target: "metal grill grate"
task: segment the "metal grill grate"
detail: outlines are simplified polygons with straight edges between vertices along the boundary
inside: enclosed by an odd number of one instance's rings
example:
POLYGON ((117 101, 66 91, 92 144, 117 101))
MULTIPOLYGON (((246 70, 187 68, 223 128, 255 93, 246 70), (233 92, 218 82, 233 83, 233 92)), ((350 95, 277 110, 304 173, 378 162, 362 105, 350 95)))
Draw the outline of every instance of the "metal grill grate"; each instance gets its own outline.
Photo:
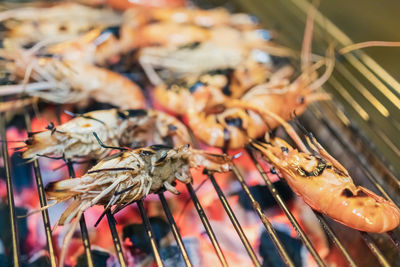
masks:
MULTIPOLYGON (((378 113, 390 122, 395 122, 393 127, 398 127, 398 123, 388 109, 383 109, 376 98, 369 96, 357 75, 360 74, 370 82, 396 106, 398 98, 391 90, 399 91, 400 85, 375 63, 361 52, 357 56, 349 55, 345 57, 346 62, 338 62, 334 77, 329 82, 327 88, 336 92, 334 102, 313 105, 303 117, 304 123, 315 131, 320 140, 328 146, 327 141, 335 140, 339 143, 341 148, 357 162, 357 168, 368 180, 370 184, 386 198, 391 200, 398 204, 400 183, 397 174, 397 170, 390 165, 392 158, 382 157, 382 150, 377 149, 374 144, 387 147, 392 152, 384 154, 400 156, 398 146, 392 142, 392 138, 379 129, 379 124, 371 119, 371 113, 378 113), (344 85, 337 77, 338 75, 362 94, 371 103, 375 110, 367 110, 355 100, 356 98, 343 89, 344 85), (363 128, 372 129, 378 134, 372 135, 365 135, 360 132, 363 128), (349 106, 357 112, 356 116, 349 111, 349 106), (354 68, 359 72, 356 76, 350 68, 354 68), (351 144, 351 140, 357 140, 357 146, 351 144), (345 103, 345 109, 338 103, 345 103), (354 116, 358 124, 354 124, 354 116), (392 89, 385 85, 390 85, 392 89)), ((322 259, 274 186, 268 175, 263 169, 250 148, 247 152, 272 195, 291 223, 318 266, 326 266, 322 259)), ((376 235, 360 232, 362 238, 371 252, 382 266, 390 266, 394 261, 388 257, 394 251, 399 251, 399 228, 391 232, 380 235, 376 235), (382 250, 381 240, 390 240, 390 250, 382 250)), ((269 220, 250 191, 243 174, 234 166, 233 171, 245 194, 249 199, 256 214, 260 217, 261 221, 286 266, 295 266, 282 242, 277 235, 269 220)), ((4 142, 2 148, 5 169, 8 199, 10 210, 13 256, 14 266, 21 266, 13 191, 9 165, 8 144, 4 142)), ((262 266, 233 210, 213 174, 207 174, 227 214, 250 258, 255 266, 262 266)), ((193 187, 189 184, 187 188, 189 194, 219 260, 222 266, 229 266, 220 246, 209 221, 197 197, 193 187)), ((358 266, 333 226, 331 221, 319 213, 315 212, 329 238, 337 247, 350 266, 358 266)), ((163 193, 158 193, 159 198, 177 244, 187 266, 192 266, 179 231, 163 193)), ((163 265, 148 216, 145 211, 142 201, 137 201, 137 205, 152 249, 157 266, 163 265)), ((115 251, 121 266, 126 266, 121 243, 117 232, 113 215, 108 211, 106 215, 115 247, 115 251)), ((51 229, 48 212, 45 208, 42 212, 51 266, 56 266, 56 258, 51 236, 51 229)), ((47 205, 38 160, 33 164, 41 208, 47 205)), ((88 266, 93 266, 89 238, 84 217, 80 222, 82 237, 88 266)), ((343 44, 348 44, 342 33, 321 16, 317 16, 317 25, 327 30, 333 37, 341 39, 343 44)), ((308 8, 307 2, 300 0, 287 1, 296 4, 291 7, 293 14, 299 14, 303 17, 308 8)), ((5 114, 1 114, 0 123, 0 136, 2 140, 6 140, 6 125, 5 114)), ((294 19, 285 24, 287 32, 293 32, 292 36, 300 36, 295 34, 294 19)), ((243 8, 252 11, 258 7, 252 0, 243 4, 243 8)), ((68 162, 70 176, 74 177, 73 162, 68 162)), ((26 112, 26 129, 30 131, 30 117, 26 112)), ((271 14, 271 18, 280 21, 278 16, 271 14)), ((361 178, 357 182, 363 182, 361 178)))

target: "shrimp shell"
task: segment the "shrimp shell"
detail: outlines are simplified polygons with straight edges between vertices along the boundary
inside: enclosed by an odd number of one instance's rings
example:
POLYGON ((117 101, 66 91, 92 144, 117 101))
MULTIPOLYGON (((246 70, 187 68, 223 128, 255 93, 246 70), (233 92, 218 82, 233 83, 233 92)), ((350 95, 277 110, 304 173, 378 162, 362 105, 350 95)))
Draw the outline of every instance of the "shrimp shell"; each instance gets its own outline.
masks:
POLYGON ((23 153, 23 158, 27 158, 36 159, 39 155, 43 155, 53 157, 59 157, 63 156, 67 159, 78 158, 88 156, 95 158, 104 157, 111 151, 100 146, 92 133, 96 132, 101 140, 109 145, 118 146, 118 139, 121 134, 119 125, 120 123, 117 114, 117 110, 113 109, 111 110, 103 110, 86 113, 71 120, 66 123, 46 131, 35 133, 26 141, 27 145, 26 149, 23 153))
POLYGON ((190 144, 190 137, 185 126, 180 121, 173 117, 160 111, 139 109, 122 111, 114 109, 89 112, 78 116, 66 123, 43 132, 35 133, 26 141, 27 145, 22 157, 34 159, 41 155, 52 157, 63 157, 67 159, 90 158, 104 158, 111 150, 101 147, 93 134, 94 131, 104 143, 111 146, 150 145, 167 141, 170 137, 170 145, 179 146, 186 144, 190 144))
POLYGON ((179 194, 172 184, 177 179, 184 183, 191 183, 190 168, 203 166, 211 171, 224 172, 231 170, 231 159, 226 155, 210 154, 203 151, 192 149, 188 145, 173 149, 160 144, 125 152, 117 156, 102 160, 82 177, 50 183, 46 186, 46 193, 49 199, 58 202, 63 202, 69 200, 73 201, 60 217, 58 224, 63 225, 68 223, 75 219, 76 220, 69 228, 63 243, 60 259, 61 266, 63 262, 67 246, 80 218, 85 210, 94 205, 105 204, 107 209, 115 205, 115 211, 134 201, 142 199, 151 193, 155 193, 164 188, 175 194, 179 194))
MULTIPOLYGON (((356 186, 349 175, 346 170, 332 162, 327 158, 318 156, 314 156, 307 153, 300 152, 286 144, 284 147, 290 151, 285 155, 282 151, 281 146, 276 146, 265 144, 253 144, 282 174, 285 179, 296 194, 302 197, 304 201, 314 209, 349 227, 362 231, 380 233, 392 230, 398 226, 400 222, 400 210, 390 201, 386 200, 365 188, 361 186, 356 186), (322 172, 317 169, 324 164, 324 168, 322 172)), ((283 142, 273 141, 274 145, 283 142)))
POLYGON ((118 25, 122 23, 121 17, 116 13, 109 9, 97 9, 73 3, 64 3, 49 7, 45 7, 37 8, 33 7, 12 9, 0 12, 0 21, 4 21, 7 29, 7 38, 11 39, 13 43, 21 45, 35 43, 50 38, 60 38, 76 36, 89 30, 96 27, 106 27, 118 25))
POLYGON ((333 219, 352 228, 362 231, 380 233, 392 230, 400 224, 400 211, 394 203, 381 197, 361 186, 356 186, 346 169, 322 147, 312 135, 306 136, 308 147, 304 144, 291 125, 282 118, 272 112, 268 112, 268 115, 280 123, 299 148, 301 152, 291 146, 282 139, 275 137, 270 140, 267 138, 268 143, 254 142, 251 144, 261 152, 263 156, 279 170, 294 192, 303 198, 304 201, 314 209, 329 216, 333 219))
POLYGON ((224 8, 217 8, 205 10, 196 8, 155 8, 150 10, 150 17, 155 20, 162 21, 172 21, 176 23, 189 24, 194 24, 203 27, 213 27, 221 25, 229 25, 239 27, 253 27, 257 26, 257 21, 251 16, 243 13, 231 14, 224 8))
POLYGON ((76 61, 68 61, 57 58, 49 58, 37 57, 29 54, 29 51, 14 49, 10 51, 7 49, 2 51, 5 57, 11 56, 12 60, 6 64, 6 68, 19 77, 23 77, 24 83, 27 78, 31 78, 38 83, 33 83, 33 87, 28 84, 22 84, 6 94, 16 94, 24 92, 30 95, 39 97, 48 101, 58 103, 76 103, 91 98, 101 102, 109 103, 123 109, 132 109, 145 107, 146 103, 142 92, 139 86, 127 78, 115 72, 89 64, 83 63, 76 61))
MULTIPOLYGON (((187 145, 176 148, 172 148, 162 145, 153 145, 153 146, 141 148, 124 152, 120 155, 104 159, 91 169, 83 176, 79 178, 69 179, 51 183, 46 188, 46 192, 50 200, 63 201, 76 198, 74 201, 87 202, 88 207, 98 204, 117 205, 122 205, 144 198, 147 194, 156 192, 162 188, 165 183, 171 184, 175 179, 188 184, 192 179, 188 168, 203 166, 211 171, 224 172, 229 171, 231 167, 230 158, 225 155, 211 154, 198 150, 192 149, 187 145), (131 188, 122 192, 120 190, 131 188)), ((61 224, 68 222, 62 221, 61 224)))

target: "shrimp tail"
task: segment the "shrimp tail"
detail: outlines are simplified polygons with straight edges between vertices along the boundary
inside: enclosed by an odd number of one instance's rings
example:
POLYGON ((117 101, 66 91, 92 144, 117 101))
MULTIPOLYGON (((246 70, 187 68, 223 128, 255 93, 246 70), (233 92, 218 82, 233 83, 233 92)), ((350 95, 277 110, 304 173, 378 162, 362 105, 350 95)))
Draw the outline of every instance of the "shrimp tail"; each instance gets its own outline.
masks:
POLYGON ((80 185, 81 183, 80 179, 64 179, 66 180, 62 180, 54 182, 50 182, 45 188, 46 195, 47 195, 49 199, 54 199, 58 201, 59 202, 65 199, 69 199, 72 198, 78 194, 72 189, 75 187, 80 185))

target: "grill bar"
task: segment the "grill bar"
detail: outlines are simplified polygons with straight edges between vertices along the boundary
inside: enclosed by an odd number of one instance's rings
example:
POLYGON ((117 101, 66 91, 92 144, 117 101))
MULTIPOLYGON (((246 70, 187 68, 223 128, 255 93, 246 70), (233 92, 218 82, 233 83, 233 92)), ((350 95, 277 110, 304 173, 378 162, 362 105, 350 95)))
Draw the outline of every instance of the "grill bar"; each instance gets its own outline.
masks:
POLYGON ((151 245, 154 256, 157 266, 161 266, 160 267, 164 266, 164 265, 161 259, 154 234, 148 217, 145 211, 142 200, 136 202, 144 225, 146 230, 146 233, 149 238, 149 241, 151 245))
POLYGON ((13 254, 13 266, 17 267, 21 265, 20 261, 19 240, 18 230, 15 206, 13 192, 13 187, 11 179, 10 170, 9 158, 8 151, 8 145, 6 135, 6 123, 4 114, 0 114, 0 134, 2 141, 3 139, 2 150, 3 158, 6 178, 7 196, 9 211, 9 216, 11 229, 11 233, 13 254))
POLYGON ((293 226, 299 235, 299 236, 315 260, 318 266, 325 266, 324 262, 323 262, 305 233, 301 228, 299 224, 284 202, 281 197, 278 193, 273 184, 269 178, 255 158, 249 148, 246 148, 247 151, 256 167, 266 184, 269 190, 277 202, 288 218, 290 222, 293 226))
MULTIPOLYGON (((379 163, 379 169, 384 171, 385 175, 389 177, 392 183, 400 189, 400 180, 397 173, 395 171, 388 168, 390 165, 379 152, 376 147, 374 147, 371 141, 364 135, 360 131, 358 127, 354 125, 349 122, 348 124, 344 124, 342 120, 340 120, 342 124, 350 130, 357 138, 363 142, 361 143, 370 149, 376 154, 372 154, 374 157, 374 162, 379 163)), ((342 113, 346 116, 339 108, 331 105, 328 105, 331 110, 333 110, 337 117, 338 113, 342 113)), ((370 169, 365 163, 361 166, 366 169, 370 169)), ((321 116, 320 111, 317 115, 321 116)), ((374 130, 377 130, 377 127, 374 127, 374 130)), ((325 119, 324 122, 329 124, 325 119)), ((358 159, 360 157, 356 154, 358 159)), ((371 122, 370 125, 374 126, 371 122)), ((340 139, 340 137, 337 138, 340 139)))
MULTIPOLYGON (((48 209, 43 209, 41 212, 43 220, 45 231, 47 244, 47 248, 49 253, 50 263, 52 267, 56 267, 56 259, 52 239, 52 231, 49 216, 48 209)), ((35 175, 35 179, 37 187, 39 198, 41 208, 47 206, 47 202, 44 190, 44 188, 41 174, 38 160, 33 160, 33 166, 35 175)), ((27 131, 30 132, 31 130, 31 121, 29 116, 27 112, 25 114, 25 122, 27 131)))
POLYGON ((245 247, 246 250, 249 255, 255 266, 260 267, 261 267, 261 265, 255 253, 243 231, 236 217, 225 196, 215 179, 213 174, 208 173, 207 175, 211 181, 224 208, 232 223, 242 242, 245 247))
POLYGON ((185 261, 186 266, 190 267, 193 266, 190 260, 187 252, 185 247, 184 246, 181 235, 180 234, 177 226, 173 217, 163 193, 158 193, 159 198, 161 202, 169 223, 171 227, 172 232, 179 248, 183 257, 184 263, 185 261))
MULTIPOLYGON (((362 141, 363 145, 369 148, 375 154, 371 154, 374 158, 374 162, 378 163, 380 168, 385 172, 385 176, 386 174, 398 188, 400 186, 398 174, 387 160, 374 145, 370 140, 370 139, 360 132, 359 127, 358 127, 351 123, 347 117, 341 109, 330 104, 327 104, 330 110, 332 110, 339 119, 342 124, 354 134, 357 138, 362 141)), ((372 122, 368 122, 370 126, 374 128, 374 131, 378 129, 372 122)), ((318 112, 319 117, 322 117, 321 113, 314 108, 314 111, 318 112)))
POLYGON ((372 252, 376 257, 382 266, 386 267, 390 267, 390 265, 387 260, 379 249, 375 244, 371 238, 368 234, 364 232, 360 232, 363 239, 372 252))
MULTIPOLYGON (((79 222, 81 231, 83 246, 84 244, 84 249, 88 265, 88 267, 93 267, 93 260, 91 251, 90 246, 90 241, 85 219, 84 214, 82 214, 82 215, 79 222)), ((69 175, 71 178, 75 178, 75 172, 73 167, 73 163, 69 160, 67 160, 67 164, 69 175)))
POLYGON ((235 165, 233 167, 233 172, 234 172, 242 187, 245 193, 250 200, 254 210, 260 218, 269 235, 280 255, 282 259, 286 266, 291 266, 295 267, 293 262, 290 258, 287 251, 282 243, 279 239, 272 225, 268 219, 263 212, 259 204, 254 198, 249 189, 243 177, 235 165))
POLYGON ((216 238, 215 234, 207 217, 201 205, 191 184, 187 184, 186 186, 196 209, 198 213, 200 218, 213 246, 221 264, 221 265, 225 267, 228 266, 226 259, 216 238))
MULTIPOLYGON (((370 121, 368 121, 371 126, 386 144, 391 148, 393 152, 399 155, 398 150, 398 149, 383 132, 370 121)), ((344 68, 341 70, 343 68, 338 68, 338 70, 342 71, 341 73, 346 75, 345 78, 352 83, 355 88, 361 87, 363 86, 359 84, 359 82, 356 78, 352 77, 350 73, 346 74, 348 71, 344 68)), ((360 137, 364 144, 366 144, 372 151, 376 151, 376 148, 372 147, 371 146, 371 142, 365 142, 364 137, 361 138, 359 131, 356 131, 354 126, 349 122, 350 123, 344 125, 351 130, 355 135, 360 137)), ((332 78, 331 79, 329 83, 334 89, 340 93, 345 89, 343 87, 336 79, 332 78)), ((392 180, 399 186, 399 179, 389 171, 388 172, 392 175, 389 175, 392 180)), ((368 113, 366 111, 362 111, 368 116, 369 117, 368 113)), ((336 108, 332 107, 332 109, 336 109, 336 114, 337 112, 337 106, 336 108)), ((386 166, 381 166, 386 169, 386 166)), ((356 104, 352 105, 354 107, 355 105, 356 104)), ((323 116, 318 116, 321 117, 323 116)), ((351 104, 350 102, 348 101, 351 104)))
POLYGON ((331 239, 339 249, 344 257, 345 257, 349 265, 349 266, 353 267, 357 266, 356 264, 350 255, 331 228, 326 221, 322 214, 318 212, 313 210, 314 213, 319 220, 326 232, 329 236, 331 239))
POLYGON ((107 209, 106 214, 109 226, 113 241, 115 249, 116 254, 121 267, 125 267, 128 265, 126 265, 123 253, 122 248, 119 237, 116 227, 116 222, 114 217, 111 213, 110 209, 107 209))

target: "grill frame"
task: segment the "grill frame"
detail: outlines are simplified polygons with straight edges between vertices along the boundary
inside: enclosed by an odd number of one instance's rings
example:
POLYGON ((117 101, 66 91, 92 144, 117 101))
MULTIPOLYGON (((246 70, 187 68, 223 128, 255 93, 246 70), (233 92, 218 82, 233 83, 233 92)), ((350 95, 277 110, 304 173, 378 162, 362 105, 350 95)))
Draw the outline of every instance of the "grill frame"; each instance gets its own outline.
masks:
MULTIPOLYGON (((341 103, 336 96, 335 102, 312 105, 307 113, 317 119, 341 145, 345 149, 357 160, 361 169, 371 183, 385 198, 392 199, 398 206, 398 199, 392 198, 385 188, 387 183, 378 182, 371 169, 360 156, 354 148, 346 145, 345 137, 338 132, 337 125, 331 125, 328 118, 321 114, 321 110, 329 109, 336 116, 336 120, 367 148, 375 157, 374 162, 380 166, 379 170, 390 178, 391 183, 399 186, 399 179, 397 173, 386 158, 380 161, 381 154, 368 137, 362 134, 359 126, 353 122, 344 110, 337 104, 341 103)), ((357 52, 356 56, 352 54, 346 55, 345 59, 377 88, 382 92, 393 91, 382 82, 382 81, 394 88, 396 92, 400 92, 400 84, 392 78, 370 58, 362 52, 357 52)), ((15 208, 9 162, 8 147, 6 140, 6 126, 5 114, 1 114, 0 123, 0 136, 3 141, 2 151, 6 173, 7 192, 10 211, 11 226, 14 266, 21 266, 18 240, 18 231, 16 222, 15 208)), ((315 260, 318 266, 325 266, 312 244, 276 190, 273 184, 255 157, 252 150, 246 149, 269 190, 287 216, 303 242, 315 260)), ((286 266, 293 266, 293 263, 260 206, 251 194, 245 179, 238 169, 234 166, 233 172, 271 238, 274 242, 286 266)), ((255 266, 261 266, 258 259, 221 188, 212 174, 207 174, 225 210, 255 266)), ((187 189, 219 259, 222 266, 228 266, 224 255, 206 215, 191 185, 187 185, 187 189)), ((180 251, 187 266, 192 266, 183 243, 182 238, 164 196, 161 191, 159 197, 180 251)), ((352 257, 323 215, 315 212, 322 225, 331 241, 337 246, 350 266, 357 266, 352 257)), ((137 203, 158 267, 163 265, 150 223, 143 205, 143 201, 138 201, 137 203)), ((377 239, 370 234, 364 232, 360 233, 365 243, 382 266, 390 266, 389 261, 382 252, 377 244, 377 239)), ((108 210, 106 213, 117 256, 121 266, 126 266, 120 240, 117 232, 113 215, 108 210)), ((319 26, 324 24, 327 31, 344 45, 350 44, 351 40, 320 14, 317 14, 316 21, 319 26)), ((42 212, 51 266, 56 266, 56 259, 52 239, 48 212, 45 208, 42 212)), ((33 165, 41 208, 47 205, 41 175, 39 162, 35 160, 33 165)), ((367 111, 359 114, 368 114, 363 119, 371 125, 386 144, 396 153, 397 146, 391 142, 391 138, 381 131, 378 126, 371 122, 367 111)), ((355 88, 362 89, 362 85, 354 75, 348 71, 346 66, 339 64, 340 73, 352 83, 355 88)), ((90 243, 82 218, 81 226, 82 235, 89 266, 93 266, 90 251, 90 243)), ((334 79, 329 81, 328 86, 333 88, 349 103, 353 102, 354 98, 348 98, 341 88, 342 84, 334 79)), ((398 228, 395 232, 382 234, 390 239, 395 249, 399 250, 399 240, 398 228)), ((295 7, 305 14, 309 7, 309 3, 303 0, 286 0, 295 4, 295 7)), ((30 120, 29 113, 25 112, 26 129, 30 131, 30 120)), ((394 128, 400 129, 400 125, 390 114, 385 117, 394 122, 394 128)), ((68 162, 70 176, 74 177, 73 162, 68 162)), ((376 109, 384 116, 385 112, 379 109, 379 105, 375 105, 376 109)), ((385 95, 393 102, 390 95, 385 95)))

